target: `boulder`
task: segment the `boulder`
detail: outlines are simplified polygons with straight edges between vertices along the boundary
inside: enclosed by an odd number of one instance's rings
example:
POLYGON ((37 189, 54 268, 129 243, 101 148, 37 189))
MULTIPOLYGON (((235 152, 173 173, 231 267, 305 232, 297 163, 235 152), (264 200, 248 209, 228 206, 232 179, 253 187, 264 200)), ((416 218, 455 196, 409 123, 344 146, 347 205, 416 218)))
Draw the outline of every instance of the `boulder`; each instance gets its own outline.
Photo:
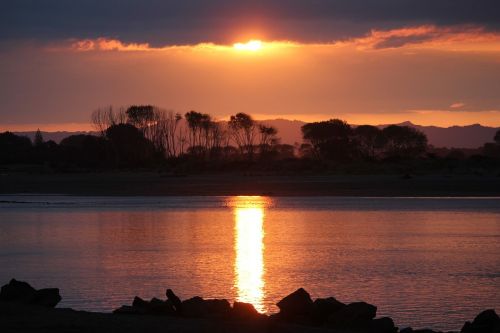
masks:
POLYGON ((160 315, 174 315, 177 313, 176 312, 173 306, 169 300, 164 301, 157 298, 152 298, 149 303, 148 312, 149 314, 160 315))
POLYGON ((32 303, 38 305, 46 307, 50 307, 52 308, 56 306, 61 300, 62 298, 60 295, 59 289, 57 288, 43 288, 45 289, 40 289, 36 291, 35 296, 35 298, 32 303))
POLYGON ((302 287, 294 292, 287 296, 277 303, 277 305, 280 310, 279 316, 284 319, 290 319, 296 317, 309 316, 312 310, 313 302, 309 294, 302 287))
POLYGON ((402 329, 398 332, 403 333, 413 333, 413 328, 411 327, 406 327, 402 329))
POLYGON ((224 317, 230 314, 231 307, 228 301, 224 299, 215 299, 205 300, 202 298, 197 296, 190 299, 186 300, 182 302, 182 312, 184 316, 189 317, 224 317))
POLYGON ((0 293, 0 300, 3 301, 37 305, 47 307, 55 307, 62 299, 57 288, 49 288, 37 290, 26 282, 20 281, 13 279, 6 285, 2 286, 0 293))
POLYGON ((321 324, 325 322, 330 315, 346 306, 345 304, 337 300, 333 296, 328 298, 319 298, 314 301, 313 304, 311 316, 314 323, 317 324, 321 324))
POLYGON ((231 317, 235 319, 244 320, 253 320, 262 317, 262 314, 259 313, 252 304, 248 303, 240 302, 234 302, 231 313, 231 317))
POLYGON ((132 306, 123 306, 118 309, 114 310, 113 313, 124 314, 137 314, 160 315, 175 315, 176 313, 172 305, 168 300, 164 301, 156 298, 152 298, 151 301, 146 301, 141 298, 136 296, 133 301, 132 306))
POLYGON ((137 296, 135 296, 133 301, 132 303, 132 307, 139 308, 147 309, 149 306, 149 302, 148 302, 137 296))
POLYGON ((36 289, 31 286, 27 282, 19 281, 13 279, 6 285, 2 286, 0 293, 0 300, 4 301, 24 303, 29 303, 33 302, 36 296, 36 289))
POLYGON ((373 305, 363 302, 355 302, 347 305, 341 309, 333 313, 328 319, 328 326, 339 329, 356 329, 365 328, 369 327, 372 320, 376 315, 377 308, 373 305))
POLYGON ((396 333, 398 330, 397 326, 396 328, 392 319, 388 317, 381 317, 383 318, 374 319, 370 322, 369 329, 370 333, 396 333))
POLYGON ((132 315, 130 314, 136 315, 141 314, 145 314, 145 312, 140 308, 132 306, 124 305, 119 308, 112 311, 113 314, 123 314, 132 315))
POLYGON ((492 309, 488 309, 478 314, 472 322, 466 322, 462 328, 460 333, 500 333, 500 319, 496 312, 492 309))
POLYGON ((180 314, 182 313, 182 303, 179 297, 175 295, 175 294, 171 289, 167 289, 166 294, 168 301, 170 302, 177 313, 180 314))

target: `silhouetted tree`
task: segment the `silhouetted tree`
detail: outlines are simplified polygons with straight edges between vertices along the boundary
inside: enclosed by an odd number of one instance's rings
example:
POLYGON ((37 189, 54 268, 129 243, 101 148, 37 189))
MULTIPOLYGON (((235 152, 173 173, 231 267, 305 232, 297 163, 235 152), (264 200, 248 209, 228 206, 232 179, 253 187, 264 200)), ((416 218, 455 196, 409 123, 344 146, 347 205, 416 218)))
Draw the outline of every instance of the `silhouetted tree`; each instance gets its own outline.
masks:
POLYGON ((266 152, 270 151, 272 146, 278 144, 279 140, 277 137, 278 132, 276 128, 272 126, 268 126, 261 124, 258 127, 258 128, 260 135, 260 141, 259 145, 261 154, 265 154, 266 152))
POLYGON ((133 105, 127 108, 126 114, 128 118, 128 122, 133 125, 138 129, 143 130, 148 127, 149 124, 154 121, 155 116, 154 112, 155 110, 154 106, 150 105, 133 105))
POLYGON ((34 146, 38 148, 42 147, 44 143, 44 140, 41 132, 40 129, 37 129, 37 130, 34 137, 34 146))
POLYGON ((495 140, 496 144, 500 145, 500 130, 497 130, 497 131, 494 137, 494 142, 495 140))
POLYGON ((31 140, 28 137, 16 135, 10 132, 0 133, 0 163, 22 163, 30 161, 32 146, 31 140))
POLYGON ((87 168, 90 167, 94 168, 104 166, 106 163, 108 150, 107 149, 107 143, 105 138, 92 135, 79 134, 77 135, 72 135, 63 139, 60 143, 60 153, 59 162, 63 161, 68 166, 74 166, 87 168))
POLYGON ((427 147, 427 138, 425 134, 412 127, 406 126, 391 125, 381 130, 385 140, 385 152, 387 157, 408 158, 417 157, 425 151, 427 147))
POLYGON ((167 112, 162 112, 159 124, 163 127, 163 139, 166 157, 171 158, 178 156, 178 153, 182 152, 181 140, 179 137, 182 133, 180 130, 179 125, 182 119, 182 115, 178 113, 175 114, 171 111, 167 112))
POLYGON ((251 116, 247 114, 243 113, 237 113, 236 115, 232 115, 228 123, 229 127, 231 131, 231 135, 240 150, 242 154, 247 154, 250 158, 253 154, 254 141, 255 133, 255 122, 251 116))
POLYGON ((111 126, 126 123, 127 119, 127 116, 123 108, 115 111, 112 106, 104 108, 99 108, 92 113, 91 118, 91 122, 94 129, 100 133, 100 135, 104 137, 107 129, 111 126))
POLYGON ((185 118, 187 122, 189 131, 189 144, 191 149, 197 146, 201 146, 201 142, 202 124, 204 118, 207 118, 203 114, 192 110, 185 114, 185 118))
POLYGON ((351 152, 351 139, 352 130, 350 126, 347 122, 337 119, 332 119, 332 120, 310 123, 302 126, 301 130, 302 130, 304 141, 312 146, 312 148, 316 157, 339 161, 344 161, 350 158, 351 152))
POLYGON ((154 154, 154 148, 152 143, 144 137, 142 133, 134 126, 130 124, 120 124, 118 125, 113 125, 106 130, 106 137, 109 141, 113 152, 113 157, 116 166, 123 167, 131 167, 148 165, 152 162, 154 154))
POLYGON ((377 150, 383 146, 383 138, 381 130, 378 127, 369 125, 362 125, 354 128, 355 144, 357 149, 362 158, 370 160, 375 160, 377 150))

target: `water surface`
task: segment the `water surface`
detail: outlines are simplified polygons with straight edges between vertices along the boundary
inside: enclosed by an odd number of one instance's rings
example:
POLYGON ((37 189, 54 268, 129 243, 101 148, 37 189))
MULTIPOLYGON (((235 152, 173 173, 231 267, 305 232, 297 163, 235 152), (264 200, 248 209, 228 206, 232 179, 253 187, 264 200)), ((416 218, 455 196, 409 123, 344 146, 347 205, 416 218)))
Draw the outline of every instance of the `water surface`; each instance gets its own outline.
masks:
POLYGON ((299 287, 305 287, 313 298, 333 296, 344 302, 364 300, 378 306, 378 316, 391 315, 398 326, 430 327, 443 330, 456 329, 486 307, 500 309, 500 198, 413 198, 263 197, 89 197, 17 195, 0 197, 0 283, 5 284, 12 277, 28 281, 36 287, 60 287, 63 298, 60 306, 88 310, 109 311, 123 304, 131 303, 133 296, 165 298, 166 287, 171 288, 183 298, 199 295, 208 298, 221 298, 251 302, 262 312, 276 312, 275 302, 299 287))

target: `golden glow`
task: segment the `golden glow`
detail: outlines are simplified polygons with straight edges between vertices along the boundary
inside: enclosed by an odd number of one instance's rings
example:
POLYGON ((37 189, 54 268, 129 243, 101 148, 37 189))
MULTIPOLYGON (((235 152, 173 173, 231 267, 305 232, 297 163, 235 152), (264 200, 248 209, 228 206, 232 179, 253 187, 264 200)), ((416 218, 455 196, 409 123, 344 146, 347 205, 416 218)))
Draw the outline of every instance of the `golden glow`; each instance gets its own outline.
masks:
POLYGON ((263 299, 264 297, 264 245, 263 241, 264 233, 264 208, 267 202, 266 199, 258 196, 252 197, 236 197, 229 203, 234 207, 235 221, 235 234, 236 238, 235 247, 236 254, 235 267, 235 286, 237 290, 237 300, 242 302, 251 303, 260 312, 264 311, 263 299))
POLYGON ((259 50, 262 49, 263 45, 262 41, 258 40, 251 40, 246 43, 237 43, 233 44, 234 49, 241 51, 252 51, 254 52, 259 50))

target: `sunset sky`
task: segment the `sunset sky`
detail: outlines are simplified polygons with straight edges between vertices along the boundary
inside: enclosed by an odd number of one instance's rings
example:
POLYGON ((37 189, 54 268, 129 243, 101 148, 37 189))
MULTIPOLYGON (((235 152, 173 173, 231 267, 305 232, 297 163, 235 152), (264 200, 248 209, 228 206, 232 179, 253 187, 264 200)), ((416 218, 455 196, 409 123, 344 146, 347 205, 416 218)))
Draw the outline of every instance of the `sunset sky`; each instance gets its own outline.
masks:
POLYGON ((182 113, 192 110, 209 113, 220 119, 239 112, 251 113, 256 119, 284 118, 308 121, 341 118, 353 123, 381 124, 409 120, 417 124, 445 126, 479 123, 490 126, 500 126, 500 0, 303 0, 268 0, 264 1, 198 0, 71 0, 1 0, 0 8, 0 130, 60 129, 64 130, 89 129, 90 113, 98 107, 109 105, 152 104, 182 113))

